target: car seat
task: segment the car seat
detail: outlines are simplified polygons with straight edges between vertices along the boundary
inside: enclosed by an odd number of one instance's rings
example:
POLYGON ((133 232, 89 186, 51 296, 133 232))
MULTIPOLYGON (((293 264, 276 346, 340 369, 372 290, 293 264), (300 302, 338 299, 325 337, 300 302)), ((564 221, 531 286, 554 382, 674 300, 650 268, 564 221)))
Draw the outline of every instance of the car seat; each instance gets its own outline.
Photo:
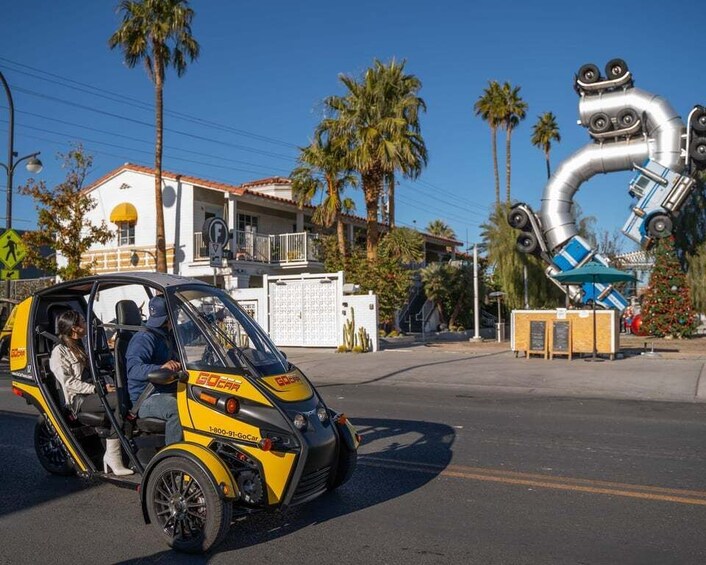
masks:
MULTIPOLYGON (((116 336, 114 349, 115 353, 116 389, 122 415, 129 419, 132 406, 128 390, 128 380, 126 362, 126 354, 129 342, 134 335, 135 331, 119 327, 116 336)), ((142 321, 140 311, 135 302, 131 300, 122 300, 116 303, 116 317, 118 326, 142 326, 142 321)), ((133 412, 137 428, 142 431, 160 434, 164 434, 166 421, 155 418, 140 418, 133 412)))

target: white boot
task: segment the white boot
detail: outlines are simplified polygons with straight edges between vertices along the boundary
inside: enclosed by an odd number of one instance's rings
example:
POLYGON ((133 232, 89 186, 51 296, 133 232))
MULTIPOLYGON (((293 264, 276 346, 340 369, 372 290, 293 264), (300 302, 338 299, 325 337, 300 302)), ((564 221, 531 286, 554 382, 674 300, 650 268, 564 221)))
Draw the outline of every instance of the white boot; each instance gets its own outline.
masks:
POLYGON ((111 468, 113 474, 117 476, 130 475, 134 473, 132 470, 124 467, 122 462, 121 449, 120 443, 118 439, 106 439, 106 451, 103 459, 104 467, 104 472, 107 474, 111 468))

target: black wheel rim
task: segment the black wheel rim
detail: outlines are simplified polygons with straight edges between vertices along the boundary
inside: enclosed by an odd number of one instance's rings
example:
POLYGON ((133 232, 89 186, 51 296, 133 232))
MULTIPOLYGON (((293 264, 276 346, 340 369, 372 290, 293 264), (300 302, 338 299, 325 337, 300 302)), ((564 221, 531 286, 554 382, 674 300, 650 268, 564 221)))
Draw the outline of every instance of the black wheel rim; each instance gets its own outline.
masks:
POLYGON ((49 424, 45 422, 40 427, 38 437, 38 447, 43 458, 54 467, 59 468, 66 464, 66 456, 60 438, 49 424))
POLYGON ((174 539, 191 540, 200 536, 204 529, 207 516, 207 506, 203 490, 194 477, 182 471, 170 470, 162 474, 157 480, 153 497, 154 507, 157 519, 165 534, 174 539))

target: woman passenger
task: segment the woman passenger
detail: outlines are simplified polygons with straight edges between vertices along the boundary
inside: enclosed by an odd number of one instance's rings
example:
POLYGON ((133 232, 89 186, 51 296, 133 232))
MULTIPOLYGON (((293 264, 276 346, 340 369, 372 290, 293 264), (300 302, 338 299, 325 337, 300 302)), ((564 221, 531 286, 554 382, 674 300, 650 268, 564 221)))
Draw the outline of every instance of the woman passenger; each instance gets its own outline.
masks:
MULTIPOLYGON (((81 412, 102 414, 105 410, 87 371, 87 356, 81 339, 86 335, 86 322, 81 314, 71 309, 59 315, 56 323, 57 331, 60 342, 53 350, 50 359, 50 369, 62 385, 67 406, 75 414, 81 412)), ((123 466, 119 440, 114 430, 110 437, 106 439, 106 450, 103 460, 104 472, 108 473, 110 468, 115 475, 131 475, 133 471, 123 466)), ((106 400, 111 409, 115 410, 118 404, 114 385, 106 385, 107 389, 106 400)))

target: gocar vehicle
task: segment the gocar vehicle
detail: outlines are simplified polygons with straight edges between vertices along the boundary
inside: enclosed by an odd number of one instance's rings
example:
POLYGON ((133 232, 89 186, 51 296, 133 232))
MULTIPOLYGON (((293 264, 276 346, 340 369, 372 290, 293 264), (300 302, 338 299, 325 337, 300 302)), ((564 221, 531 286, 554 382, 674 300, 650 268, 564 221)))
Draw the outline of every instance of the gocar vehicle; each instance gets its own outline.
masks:
POLYGON ((224 291, 196 280, 154 272, 97 276, 63 283, 41 291, 17 305, 9 352, 13 392, 35 406, 40 414, 35 427, 35 449, 40 462, 49 473, 106 480, 138 490, 145 522, 154 524, 159 535, 173 548, 188 552, 204 552, 223 540, 234 517, 255 511, 280 509, 309 501, 346 483, 355 469, 360 437, 345 416, 329 409, 310 381, 281 353, 255 321, 224 291), (154 384, 178 383, 177 402, 184 436, 182 441, 164 447, 164 420, 139 417, 127 394, 126 350, 131 337, 145 330, 141 309, 155 295, 165 296, 182 370, 177 372, 161 369, 148 375, 154 384), (62 389, 49 369, 50 352, 57 342, 55 320, 67 308, 81 312, 87 320, 86 348, 91 376, 106 412, 73 414, 65 404, 62 389), (135 475, 119 477, 102 471, 104 439, 116 430, 127 465, 135 469, 135 475), (120 409, 112 413, 105 403, 106 384, 115 384, 120 409))

